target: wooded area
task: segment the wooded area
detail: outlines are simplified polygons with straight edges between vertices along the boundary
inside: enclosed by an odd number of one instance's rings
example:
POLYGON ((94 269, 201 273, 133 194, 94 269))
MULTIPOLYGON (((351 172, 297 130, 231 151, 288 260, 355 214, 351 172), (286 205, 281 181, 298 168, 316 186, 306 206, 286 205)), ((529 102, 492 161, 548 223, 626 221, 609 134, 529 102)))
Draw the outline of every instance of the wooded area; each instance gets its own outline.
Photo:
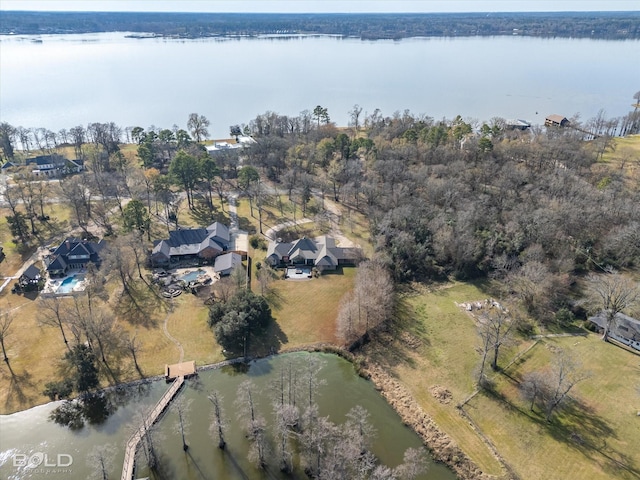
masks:
POLYGON ((179 38, 196 38, 216 36, 291 35, 308 34, 340 35, 368 39, 397 39, 421 36, 443 37, 512 35, 606 39, 640 39, 640 12, 496 13, 398 14, 271 14, 216 13, 48 12, 15 12, 5 11, 0 18, 0 34, 58 34, 120 31, 179 38))
MULTIPOLYGON (((63 232, 55 229, 56 219, 46 217, 47 205, 63 204, 70 218, 68 226, 91 238, 96 227, 109 239, 100 273, 89 267, 85 293, 63 304, 57 300, 39 300, 43 325, 53 326, 65 346, 64 373, 45 386, 49 398, 66 398, 76 391, 90 401, 100 379, 117 384, 125 373, 120 369, 124 356, 130 356, 141 377, 137 356, 142 346, 139 335, 114 329, 116 319, 125 318, 133 325, 147 326, 151 309, 168 307, 148 281, 146 258, 152 241, 179 227, 188 211, 189 221, 206 225, 224 211, 232 194, 248 200, 247 214, 257 236, 268 211, 279 211, 283 217, 301 212, 319 227, 328 220, 329 203, 340 206, 341 227, 354 233, 356 216, 365 220, 367 232, 359 232, 372 261, 359 264, 353 290, 337 292, 334 302, 342 301, 336 324, 336 338, 347 347, 366 345, 372 332, 383 334, 402 312, 396 293, 453 280, 480 281, 510 309, 485 311, 478 319, 482 366, 475 379, 479 387, 493 389, 486 372, 503 368, 499 358, 516 330, 528 336, 539 327, 563 328, 592 308, 583 298, 596 292, 595 309, 625 309, 633 302, 613 300, 603 277, 625 288, 616 270, 633 278, 640 262, 640 155, 617 145, 618 135, 632 135, 640 132, 640 113, 637 109, 620 118, 570 119, 569 126, 513 129, 505 119, 493 118, 483 123, 461 118, 439 120, 405 111, 386 116, 378 110, 364 117, 358 104, 349 112, 350 124, 341 128, 332 123, 327 109, 319 105, 294 117, 265 112, 245 124, 230 126, 230 136, 245 134, 256 140, 237 149, 207 153, 204 144, 209 135, 206 117, 190 114, 186 129, 123 127, 110 123, 93 123, 58 132, 0 124, 0 147, 13 176, 3 193, 16 250, 27 253, 63 232), (84 163, 85 172, 61 172, 60 182, 42 181, 25 162, 35 155, 63 155, 84 163)), ((222 292, 208 319, 220 346, 240 355, 272 324, 268 282, 259 285, 262 296, 246 291, 245 272, 236 286, 218 282, 222 292)), ((538 369, 522 378, 520 389, 529 406, 551 421, 576 385, 588 377, 571 358, 558 354, 554 370, 538 369)), ((9 370, 13 359, 5 350, 16 327, 8 320, 0 324, 0 340, 9 370)), ((56 412, 61 423, 81 422, 83 414, 64 407, 56 412)), ((248 435, 260 442, 263 425, 249 425, 248 435)), ((287 419, 282 415, 281 445, 287 446, 287 419)), ((257 443, 254 450, 258 463, 266 456, 257 443)), ((329 424, 325 427, 336 439, 339 432, 329 424)), ((256 241, 253 254, 258 255, 262 242, 256 241)), ((286 467, 287 457, 282 449, 280 460, 286 467)))

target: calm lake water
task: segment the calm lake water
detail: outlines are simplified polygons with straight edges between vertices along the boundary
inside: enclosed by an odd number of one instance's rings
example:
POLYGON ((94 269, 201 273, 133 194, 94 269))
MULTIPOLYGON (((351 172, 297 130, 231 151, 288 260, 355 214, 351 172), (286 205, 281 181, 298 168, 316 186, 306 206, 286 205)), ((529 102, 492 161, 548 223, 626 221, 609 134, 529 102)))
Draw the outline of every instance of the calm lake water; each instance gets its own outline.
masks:
MULTIPOLYGON (((384 465, 393 466, 400 464, 405 449, 420 447, 421 442, 418 436, 401 422, 399 417, 368 381, 358 377, 350 363, 334 355, 298 353, 278 356, 253 362, 247 373, 239 373, 231 368, 201 372, 198 381, 190 380, 178 397, 192 400, 189 413, 188 454, 183 453, 180 435, 176 431, 177 414, 170 408, 158 424, 161 462, 165 478, 238 480, 243 479, 277 479, 306 478, 301 473, 291 476, 282 475, 276 467, 269 468, 267 472, 256 470, 246 459, 247 442, 236 420, 237 404, 236 392, 239 384, 248 378, 252 380, 259 395, 258 403, 266 418, 271 419, 270 398, 272 394, 272 385, 288 362, 303 366, 311 354, 320 358, 324 364, 319 377, 327 382, 320 390, 318 401, 321 416, 329 416, 334 423, 342 423, 347 412, 356 404, 366 408, 377 433, 372 449, 384 465), (210 417, 213 409, 207 395, 215 388, 224 398, 223 403, 224 415, 229 423, 226 439, 228 443, 225 453, 219 450, 209 434, 210 417)), ((138 412, 155 404, 168 387, 163 381, 156 381, 145 387, 129 388, 118 409, 101 425, 87 425, 77 433, 48 421, 47 417, 56 404, 45 405, 7 416, 0 416, 0 479, 46 478, 65 479, 87 479, 93 471, 87 464, 88 454, 94 446, 109 444, 116 448, 110 478, 119 478, 124 455, 124 445, 131 432, 131 425, 138 412), (40 452, 47 455, 48 467, 41 465, 38 470, 26 471, 13 465, 16 454, 30 456, 40 452), (71 466, 55 467, 61 453, 60 464, 65 465, 72 459, 71 466)), ((427 474, 419 480, 455 480, 454 474, 442 465, 431 464, 427 474)), ((151 475, 146 466, 140 465, 136 473, 139 478, 151 475)))
POLYGON ((350 108, 359 103, 365 114, 379 108, 385 116, 408 108, 412 113, 451 118, 457 115, 484 120, 497 116, 542 123, 547 114, 556 113, 569 117, 579 112, 583 120, 593 117, 602 108, 611 117, 626 114, 640 85, 640 41, 610 41, 575 39, 544 39, 519 37, 433 38, 369 41, 331 37, 257 38, 183 40, 125 38, 125 33, 33 36, 0 36, 0 120, 16 126, 47 128, 54 131, 92 122, 114 122, 122 126, 184 127, 191 111, 207 116, 211 122, 210 134, 216 138, 228 136, 229 125, 246 123, 267 110, 294 116, 319 104, 327 108, 333 122, 346 126, 350 108))

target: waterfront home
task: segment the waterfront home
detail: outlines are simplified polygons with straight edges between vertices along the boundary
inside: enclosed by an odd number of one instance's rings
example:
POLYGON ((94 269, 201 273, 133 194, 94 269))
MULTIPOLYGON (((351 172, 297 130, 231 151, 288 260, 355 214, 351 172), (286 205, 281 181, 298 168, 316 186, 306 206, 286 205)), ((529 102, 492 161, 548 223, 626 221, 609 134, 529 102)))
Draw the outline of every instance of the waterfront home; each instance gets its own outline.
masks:
POLYGON ((270 241, 265 261, 274 267, 297 266, 311 266, 320 271, 334 270, 339 266, 354 266, 362 256, 360 249, 354 248, 337 247, 334 237, 325 235, 312 239, 304 237, 293 242, 286 242, 270 241))
POLYGON ((205 228, 180 229, 169 232, 169 238, 158 241, 154 246, 151 255, 151 263, 155 266, 162 266, 183 261, 191 261, 210 260, 227 251, 230 240, 229 227, 219 222, 215 222, 205 228))
POLYGON ((105 245, 104 239, 97 242, 69 237, 56 248, 51 255, 46 256, 44 259, 46 270, 51 278, 60 277, 64 277, 69 270, 76 270, 86 268, 87 264, 92 263, 99 267, 101 263, 100 253, 105 245))

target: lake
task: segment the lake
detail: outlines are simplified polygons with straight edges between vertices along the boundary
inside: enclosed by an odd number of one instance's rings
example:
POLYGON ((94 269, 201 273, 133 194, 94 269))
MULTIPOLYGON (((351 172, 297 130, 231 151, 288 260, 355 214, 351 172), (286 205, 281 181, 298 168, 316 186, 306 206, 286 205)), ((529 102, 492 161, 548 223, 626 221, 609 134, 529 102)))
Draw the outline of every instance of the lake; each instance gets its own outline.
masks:
POLYGON ((640 41, 613 41, 578 39, 547 39, 520 37, 423 38, 372 41, 326 36, 227 38, 187 40, 127 38, 124 32, 80 35, 0 36, 0 121, 23 127, 42 127, 55 131, 93 122, 114 122, 122 127, 133 126, 170 128, 175 124, 184 129, 189 113, 196 112, 211 120, 210 134, 215 138, 228 137, 229 125, 246 123, 267 110, 294 116, 319 104, 327 108, 332 121, 346 126, 350 109, 358 103, 368 115, 378 107, 384 116, 408 109, 414 114, 424 114, 439 119, 460 116, 482 120, 498 117, 524 119, 538 125, 552 112, 568 117, 579 113, 584 121, 603 109, 610 118, 628 113, 635 93, 640 89, 640 41))
MULTIPOLYGON (((333 423, 342 423, 347 412, 355 405, 362 405, 370 414, 369 420, 377 432, 372 449, 384 464, 392 467, 401 464, 404 450, 421 446, 420 438, 401 422, 400 418, 375 389, 372 383, 357 376, 352 365, 342 358, 328 354, 293 353, 252 362, 247 372, 240 373, 231 367, 201 372, 197 380, 187 380, 187 385, 177 396, 191 401, 189 413, 188 454, 183 453, 180 435, 175 428, 177 413, 170 408, 158 423, 161 465, 166 478, 179 478, 185 480, 206 478, 232 480, 247 479, 286 479, 305 478, 301 472, 288 477, 272 465, 267 472, 259 471, 247 461, 247 441, 237 422, 237 388, 246 379, 252 380, 258 393, 258 404, 265 417, 272 424, 270 399, 273 395, 273 385, 289 362, 302 367, 311 354, 325 363, 319 376, 326 383, 319 389, 318 402, 321 416, 328 416, 333 423), (225 451, 220 451, 209 433, 210 419, 213 409, 207 396, 215 388, 223 397, 223 412, 228 422, 226 440, 228 444, 225 451)), ((39 478, 41 474, 51 478, 88 478, 93 471, 87 464, 88 454, 95 445, 111 444, 115 450, 110 478, 120 477, 124 453, 124 445, 130 434, 138 412, 155 404, 169 386, 163 381, 157 381, 144 386, 130 387, 116 399, 119 408, 102 423, 86 426, 75 432, 49 421, 47 417, 56 404, 43 405, 26 411, 0 417, 0 478, 12 479, 39 478), (55 466, 45 467, 43 462, 38 471, 30 471, 12 466, 16 455, 31 456, 38 453, 47 454, 47 463, 55 466), (56 467, 59 458, 61 467, 56 467)), ((455 480, 454 474, 442 465, 432 464, 421 480, 455 480)), ((136 474, 141 478, 151 474, 145 465, 139 464, 136 474)))

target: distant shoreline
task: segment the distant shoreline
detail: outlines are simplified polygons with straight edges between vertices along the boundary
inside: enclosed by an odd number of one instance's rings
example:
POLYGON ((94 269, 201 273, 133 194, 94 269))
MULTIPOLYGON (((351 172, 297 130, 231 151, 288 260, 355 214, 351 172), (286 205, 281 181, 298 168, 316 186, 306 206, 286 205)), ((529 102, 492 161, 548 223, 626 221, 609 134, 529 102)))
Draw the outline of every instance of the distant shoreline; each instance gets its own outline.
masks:
POLYGON ((334 35, 365 40, 395 40, 418 37, 460 37, 521 36, 545 38, 586 38, 615 40, 640 39, 640 11, 620 12, 554 12, 506 13, 458 13, 408 14, 404 13, 346 14, 173 13, 125 12, 45 12, 3 11, 0 17, 0 35, 27 35, 129 32, 137 38, 165 38, 190 39, 224 37, 252 37, 265 35, 334 35))

